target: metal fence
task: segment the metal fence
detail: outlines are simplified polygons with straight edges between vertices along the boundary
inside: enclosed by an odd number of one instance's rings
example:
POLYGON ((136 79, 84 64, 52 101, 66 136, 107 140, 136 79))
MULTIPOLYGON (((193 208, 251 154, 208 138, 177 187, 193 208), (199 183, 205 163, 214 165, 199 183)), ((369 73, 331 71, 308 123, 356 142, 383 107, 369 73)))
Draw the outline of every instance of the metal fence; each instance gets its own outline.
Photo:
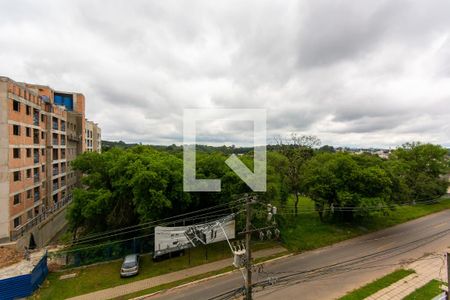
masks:
MULTIPOLYGON (((102 237, 98 238, 85 238, 85 244, 82 239, 77 244, 60 251, 50 253, 50 260, 55 259, 60 264, 70 267, 76 267, 123 258, 126 255, 135 253, 146 254, 154 253, 154 227, 149 226, 133 233, 134 237, 129 237, 130 234, 126 232, 115 234, 115 240, 103 239, 102 237)), ((181 221, 168 222, 163 225, 167 226, 186 226, 195 224, 195 220, 188 221, 185 220, 181 221)), ((227 215, 222 214, 203 218, 203 222, 205 223, 227 215)), ((220 248, 228 249, 227 243, 220 243, 220 248)), ((207 248, 219 247, 211 244, 203 249, 207 252, 207 248)), ((207 261, 207 253, 205 256, 207 261)), ((186 258, 190 262, 190 258, 186 258)))
POLYGON ((47 257, 47 252, 40 260, 38 264, 34 267, 33 271, 29 274, 22 275, 1 280, 0 281, 0 300, 9 300, 26 297, 32 295, 35 290, 39 288, 39 287, 45 279, 48 274, 47 257))
POLYGON ((137 253, 143 254, 152 252, 154 247, 154 242, 153 237, 141 237, 131 238, 127 240, 118 242, 117 243, 113 242, 100 243, 96 245, 89 244, 87 245, 79 245, 78 248, 72 248, 68 250, 59 252, 54 252, 50 253, 51 259, 56 259, 66 266, 75 267, 113 260, 121 258, 128 254, 137 253))
POLYGON ((72 195, 70 194, 63 199, 47 209, 42 211, 41 213, 26 223, 19 227, 11 231, 11 235, 10 235, 12 240, 16 240, 21 237, 31 229, 45 220, 63 208, 69 203, 70 203, 72 199, 72 195))

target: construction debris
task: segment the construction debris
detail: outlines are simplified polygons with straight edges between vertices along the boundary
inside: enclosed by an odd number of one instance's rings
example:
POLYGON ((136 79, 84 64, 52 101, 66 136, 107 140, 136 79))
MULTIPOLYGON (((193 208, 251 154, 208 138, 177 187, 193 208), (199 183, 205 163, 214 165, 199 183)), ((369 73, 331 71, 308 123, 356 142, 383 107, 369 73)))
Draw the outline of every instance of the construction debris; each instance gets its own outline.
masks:
POLYGON ((22 260, 23 258, 23 254, 19 253, 19 252, 12 248, 1 246, 0 247, 0 268, 2 268, 16 263, 22 260))

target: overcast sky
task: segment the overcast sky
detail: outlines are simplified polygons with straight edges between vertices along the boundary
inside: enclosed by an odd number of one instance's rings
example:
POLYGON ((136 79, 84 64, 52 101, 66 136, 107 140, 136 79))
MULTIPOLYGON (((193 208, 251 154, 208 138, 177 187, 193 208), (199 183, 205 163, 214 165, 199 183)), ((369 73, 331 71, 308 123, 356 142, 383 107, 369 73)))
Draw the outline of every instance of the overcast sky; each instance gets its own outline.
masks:
MULTIPOLYGON (((308 1, 183 1, 87 0, 67 1, 0 1, 0 74, 16 80, 49 85, 56 89, 83 92, 87 101, 87 117, 101 124, 104 139, 159 144, 182 143, 182 114, 184 108, 266 108, 268 137, 293 132, 318 135, 323 144, 358 146, 393 146, 414 140, 450 145, 450 1, 403 1, 399 0, 367 1, 312 0, 308 1)), ((245 144, 250 140, 239 130, 241 124, 227 124, 226 129, 211 137, 211 142, 245 144)))

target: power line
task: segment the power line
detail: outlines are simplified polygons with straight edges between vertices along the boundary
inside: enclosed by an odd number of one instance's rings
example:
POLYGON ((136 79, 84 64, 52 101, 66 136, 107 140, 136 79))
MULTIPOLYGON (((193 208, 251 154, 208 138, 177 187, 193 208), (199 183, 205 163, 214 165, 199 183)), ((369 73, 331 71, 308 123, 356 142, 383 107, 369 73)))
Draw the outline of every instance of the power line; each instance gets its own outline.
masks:
MULTIPOLYGON (((238 203, 243 201, 243 199, 237 199, 239 200, 229 201, 231 202, 221 204, 206 208, 197 210, 190 212, 169 217, 162 219, 151 221, 144 223, 139 224, 125 227, 112 230, 99 233, 96 233, 84 236, 82 238, 76 239, 76 242, 79 242, 106 235, 108 235, 112 234, 131 229, 134 229, 139 228, 138 230, 149 225, 156 224, 159 222, 167 221, 185 216, 188 216, 196 213, 203 212, 214 209, 215 208, 224 206, 228 206, 233 203, 238 203)), ((224 208, 227 209, 229 208, 224 208)), ((171 221, 174 222, 176 221, 171 221)))
POLYGON ((226 211, 229 211, 239 206, 236 206, 231 207, 209 212, 200 215, 194 216, 188 218, 178 219, 159 223, 155 223, 159 221, 152 221, 153 224, 149 224, 145 227, 141 227, 108 235, 103 235, 98 237, 86 238, 80 239, 70 244, 72 245, 83 244, 90 243, 94 241, 102 240, 113 237, 127 234, 138 231, 151 229, 157 226, 184 222, 196 220, 206 218, 210 218, 217 215, 221 212, 220 216, 224 216, 226 211))
MULTIPOLYGON (((295 277, 301 276, 305 276, 305 279, 299 279, 302 280, 314 278, 338 272, 346 272, 353 270, 361 269, 365 265, 378 261, 385 258, 384 255, 394 254, 394 256, 414 250, 423 245, 447 235, 450 231, 450 229, 442 231, 425 238, 420 239, 395 247, 381 251, 376 252, 356 258, 333 264, 309 270, 303 271, 279 272, 273 272, 271 275, 286 274, 277 278, 277 282, 286 282, 295 281, 294 283, 300 282, 295 277), (402 251, 395 254, 397 250, 404 250, 402 251), (411 249, 407 247, 412 246, 411 249), (402 249, 406 248, 406 250, 402 249)), ((267 282, 260 282, 261 285, 271 285, 274 283, 265 281, 267 282)))
MULTIPOLYGON (((333 208, 335 209, 354 209, 359 208, 357 209, 374 208, 387 208, 399 206, 412 206, 416 205, 434 203, 438 201, 442 197, 439 197, 430 199, 422 200, 418 200, 413 203, 407 202, 409 203, 394 203, 387 205, 366 206, 362 207, 348 206, 337 206, 333 208)), ((295 208, 295 205, 291 204, 285 204, 280 207, 281 209, 285 207, 294 208, 295 208)), ((316 210, 316 209, 309 206, 302 205, 298 205, 297 208, 300 208, 305 207, 312 210, 316 210)), ((323 208, 326 209, 331 209, 329 208, 323 208)))
MULTIPOLYGON (((70 246, 80 245, 94 242, 95 241, 102 240, 113 237, 114 236, 119 236, 133 232, 141 230, 146 230, 151 229, 157 226, 161 226, 166 225, 173 224, 173 222, 164 222, 166 223, 162 223, 156 224, 146 228, 140 228, 125 232, 108 236, 105 236, 94 239, 87 240, 70 244, 70 246)), ((185 221, 192 221, 199 220, 207 218, 209 219, 214 218, 219 218, 228 215, 228 213, 219 213, 216 211, 199 216, 193 216, 189 218, 181 219, 177 220, 180 222, 185 221)))
POLYGON ((245 229, 246 231, 245 236, 246 258, 245 269, 246 267, 245 288, 245 300, 252 300, 252 258, 251 253, 252 255, 251 248, 251 230, 250 232, 252 226, 251 222, 252 214, 252 204, 256 201, 256 197, 249 196, 246 200, 246 225, 245 229))
MULTIPOLYGON (((408 206, 413 206, 417 205, 434 203, 441 197, 423 201, 417 201, 413 204, 409 203, 405 203, 385 205, 370 206, 360 207, 343 207, 337 206, 332 208, 330 207, 326 207, 322 209, 318 209, 310 207, 303 206, 296 206, 300 210, 297 214, 305 213, 324 212, 332 211, 339 212, 351 212, 371 210, 380 210, 386 208, 392 208, 408 206), (302 207, 306 207, 303 210, 302 207)), ((289 208, 293 209, 296 207, 292 204, 282 205, 282 206, 278 208, 283 214, 288 215, 293 214, 289 208)))
MULTIPOLYGON (((78 239, 80 240, 91 237, 108 234, 116 232, 118 232, 132 228, 140 227, 144 227, 151 224, 158 222, 164 221, 185 216, 203 211, 207 211, 217 207, 226 206, 233 202, 232 200, 232 202, 220 204, 215 206, 210 207, 194 211, 178 215, 169 217, 162 219, 139 224, 121 228, 109 231, 106 231, 101 233, 97 233, 89 235, 84 236, 82 239, 78 239)), ((243 201, 241 200, 236 200, 235 202, 239 201, 243 201)))
MULTIPOLYGON (((170 217, 162 219, 139 224, 121 228, 109 231, 102 232, 84 236, 76 240, 73 244, 79 244, 97 240, 102 239, 108 238, 112 236, 120 236, 120 235, 145 229, 145 227, 154 224, 159 222, 166 221, 204 211, 212 210, 213 209, 219 207, 227 206, 233 203, 242 203, 245 199, 241 197, 240 199, 234 200, 227 203, 220 204, 210 207, 190 212, 170 217), (93 239, 102 236, 107 236, 103 238, 93 239), (125 231, 129 229, 131 231, 125 231)), ((353 211, 368 210, 370 209, 375 210, 379 210, 383 208, 393 208, 397 206, 414 206, 414 204, 410 204, 401 204, 385 206, 359 207, 335 207, 334 210, 337 211, 353 211)), ((307 209, 301 210, 297 213, 300 214, 319 212, 323 212, 330 211, 333 209, 327 208, 322 209, 324 210, 319 210, 312 208, 307 209)), ((416 201, 416 204, 425 204, 435 202, 438 198, 422 201, 416 201)), ((295 207, 291 205, 283 206, 285 207, 278 208, 281 212, 286 211, 286 207, 295 207)), ((235 208, 237 206, 231 206, 233 207, 224 208, 224 210, 229 209, 235 208)), ((283 212, 284 215, 295 214, 288 212, 290 213, 283 212)), ((178 220, 174 220, 167 223, 174 223, 178 220)))
MULTIPOLYGON (((89 249, 101 247, 111 245, 118 243, 122 243, 128 241, 139 239, 146 237, 154 236, 154 232, 151 233, 139 236, 137 236, 121 240, 112 241, 96 245, 93 245, 80 248, 66 250, 58 251, 57 255, 58 254, 62 254, 74 252, 77 252, 89 249)), ((199 217, 190 219, 195 220, 202 219, 205 217, 203 216, 199 217)), ((221 215, 216 215, 213 217, 216 217, 227 216, 223 214, 219 214, 221 215)), ((241 211, 237 213, 241 213, 243 211, 241 211)), ((163 224, 158 224, 161 225, 165 225, 163 224)))
MULTIPOLYGON (((308 270, 277 272, 264 272, 268 278, 253 285, 253 287, 260 287, 264 288, 268 286, 290 285, 311 280, 329 275, 349 272, 355 270, 384 267, 388 266, 403 265, 405 262, 391 264, 375 265, 368 265, 386 258, 385 255, 395 256, 409 252, 440 238, 446 235, 450 232, 450 228, 439 232, 427 237, 409 242, 392 248, 372 253, 359 257, 328 265, 308 270)), ((241 293, 243 288, 239 287, 209 299, 221 300, 230 299, 241 293)), ((413 261, 431 259, 430 256, 424 257, 413 261)))
POLYGON ((155 234, 153 233, 149 233, 151 234, 141 235, 143 236, 134 237, 122 240, 113 241, 101 244, 84 247, 80 248, 65 250, 59 251, 56 253, 57 255, 69 253, 74 252, 78 252, 89 249, 101 247, 111 245, 118 243, 122 243, 128 241, 141 238, 152 236, 155 234))

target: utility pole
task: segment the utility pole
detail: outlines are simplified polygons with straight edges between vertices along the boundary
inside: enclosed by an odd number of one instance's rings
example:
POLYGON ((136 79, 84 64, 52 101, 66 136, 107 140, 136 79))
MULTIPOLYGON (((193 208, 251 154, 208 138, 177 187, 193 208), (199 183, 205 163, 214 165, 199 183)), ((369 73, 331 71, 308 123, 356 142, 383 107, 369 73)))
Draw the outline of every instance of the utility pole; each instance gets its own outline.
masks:
POLYGON ((246 292, 245 297, 246 300, 252 300, 252 276, 251 253, 251 244, 250 246, 251 238, 251 209, 253 196, 248 196, 246 199, 246 234, 245 232, 246 240, 246 277, 245 288, 246 292))
POLYGON ((450 252, 447 252, 447 283, 447 287, 446 296, 447 300, 450 300, 450 252))

